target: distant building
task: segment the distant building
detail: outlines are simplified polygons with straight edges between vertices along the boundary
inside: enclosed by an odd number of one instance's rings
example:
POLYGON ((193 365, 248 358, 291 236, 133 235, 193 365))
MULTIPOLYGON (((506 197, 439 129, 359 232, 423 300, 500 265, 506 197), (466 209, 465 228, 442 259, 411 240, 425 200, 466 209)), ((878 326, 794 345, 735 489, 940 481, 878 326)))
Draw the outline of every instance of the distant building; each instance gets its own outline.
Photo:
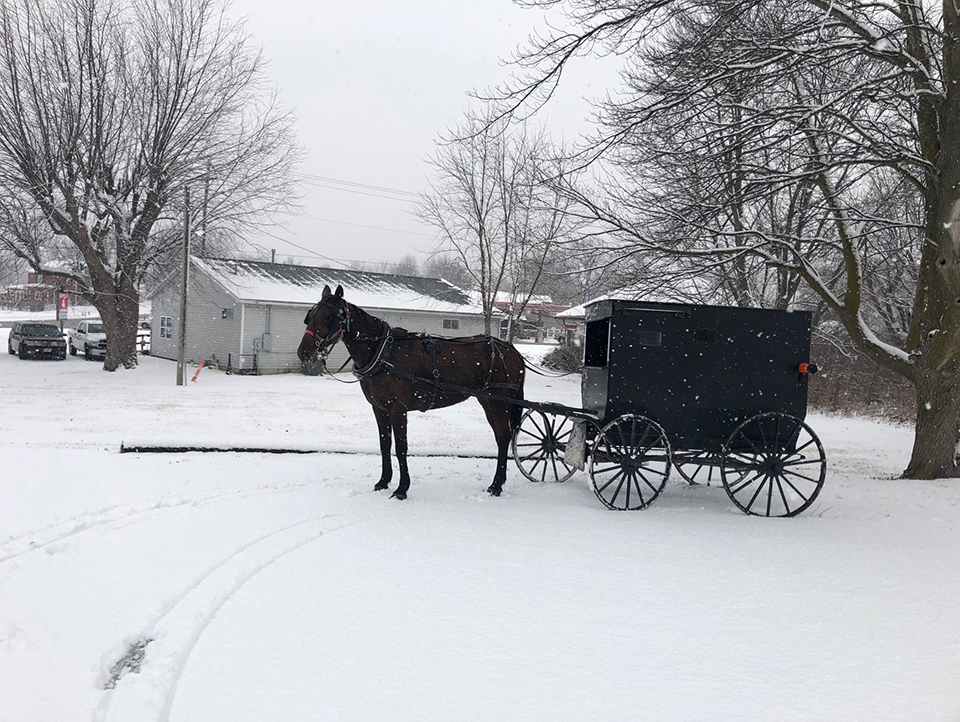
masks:
MULTIPOLYGON (((303 337, 305 313, 320 300, 323 286, 344 286, 344 299, 397 327, 444 336, 465 336, 483 333, 483 314, 464 292, 443 279, 406 276, 267 262, 193 257, 190 268, 186 332, 185 359, 196 364, 203 360, 237 372, 272 373, 300 370, 300 362, 295 352, 303 337)), ((178 275, 169 279, 152 292, 152 355, 170 359, 177 359, 180 328, 180 280, 178 275)), ((334 371, 348 358, 342 343, 337 345, 327 362, 334 371)))
POLYGON ((580 344, 583 340, 585 312, 586 304, 583 304, 567 309, 556 314, 555 319, 562 325, 563 331, 563 342, 567 344, 580 344))
POLYGON ((72 279, 56 275, 44 274, 29 272, 27 283, 8 286, 0 294, 0 305, 18 310, 35 311, 43 311, 46 306, 55 304, 57 300, 57 294, 62 290, 70 295, 71 305, 75 303, 79 293, 76 282, 72 279))
POLYGON ((671 289, 651 289, 646 286, 632 285, 623 287, 592 299, 584 303, 559 312, 553 318, 562 327, 564 343, 581 344, 585 329, 584 321, 586 308, 590 304, 609 299, 647 301, 666 303, 689 304, 694 302, 703 303, 721 303, 719 299, 711 299, 698 291, 694 281, 688 281, 689 289, 678 291, 671 289))
POLYGON ((516 313, 524 298, 515 298, 508 292, 499 292, 493 303, 495 311, 500 317, 500 337, 506 339, 509 333, 509 327, 512 317, 515 325, 514 334, 515 338, 531 338, 542 342, 545 338, 556 339, 562 334, 562 327, 554 318, 557 313, 565 309, 564 305, 554 303, 550 296, 542 295, 533 295, 525 305, 522 313, 516 313))

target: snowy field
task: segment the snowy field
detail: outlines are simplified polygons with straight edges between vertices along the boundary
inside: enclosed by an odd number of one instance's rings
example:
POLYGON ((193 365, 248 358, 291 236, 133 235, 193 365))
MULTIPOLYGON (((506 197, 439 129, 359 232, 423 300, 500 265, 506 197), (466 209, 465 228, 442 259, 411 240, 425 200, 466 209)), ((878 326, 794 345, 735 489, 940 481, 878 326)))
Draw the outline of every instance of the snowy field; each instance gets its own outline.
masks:
MULTIPOLYGON (((826 447, 830 466, 826 486, 813 508, 797 519, 765 519, 742 515, 719 488, 671 483, 655 505, 645 512, 617 513, 601 508, 582 473, 562 485, 530 484, 511 466, 502 498, 486 495, 495 462, 450 454, 493 454, 494 442, 476 402, 410 417, 412 491, 405 503, 371 491, 379 475, 374 419, 357 386, 304 376, 240 377, 205 369, 187 388, 175 387, 175 364, 145 356, 136 372, 104 373, 99 364, 72 357, 60 362, 26 361, 0 354, 0 719, 4 722, 149 721, 607 720, 960 721, 960 481, 914 482, 894 479, 909 459, 911 431, 866 420, 807 417, 826 447), (313 448, 316 454, 119 454, 120 446, 141 443, 313 448)), ((529 378, 527 397, 576 405, 580 397, 576 380, 529 378)))

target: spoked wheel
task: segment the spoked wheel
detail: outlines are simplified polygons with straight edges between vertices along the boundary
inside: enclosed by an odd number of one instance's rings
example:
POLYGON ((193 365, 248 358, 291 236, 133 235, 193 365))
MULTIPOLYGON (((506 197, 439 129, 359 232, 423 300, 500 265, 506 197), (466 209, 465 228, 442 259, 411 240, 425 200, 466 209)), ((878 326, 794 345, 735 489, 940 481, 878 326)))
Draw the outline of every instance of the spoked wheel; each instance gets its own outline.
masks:
POLYGON ((701 452, 673 452, 672 459, 674 467, 680 476, 691 485, 705 485, 709 486, 720 482, 721 475, 717 463, 720 457, 715 453, 701 452))
POLYGON ((604 427, 597 436, 591 449, 589 471, 594 492, 604 505, 613 510, 630 510, 645 509, 660 495, 669 477, 671 466, 671 456, 669 442, 662 428, 655 422, 643 416, 628 414, 615 419, 604 427))
POLYGON ((577 469, 564 463, 564 452, 573 430, 573 421, 568 417, 555 417, 534 409, 527 409, 523 414, 512 441, 512 452, 518 469, 528 480, 536 482, 563 482, 570 478, 577 469))
POLYGON ((790 415, 773 412, 752 417, 735 429, 724 448, 721 471, 724 488, 731 499, 743 512, 754 515, 787 517, 797 515, 808 508, 818 496, 824 483, 826 468, 825 454, 818 438, 804 422, 790 415))

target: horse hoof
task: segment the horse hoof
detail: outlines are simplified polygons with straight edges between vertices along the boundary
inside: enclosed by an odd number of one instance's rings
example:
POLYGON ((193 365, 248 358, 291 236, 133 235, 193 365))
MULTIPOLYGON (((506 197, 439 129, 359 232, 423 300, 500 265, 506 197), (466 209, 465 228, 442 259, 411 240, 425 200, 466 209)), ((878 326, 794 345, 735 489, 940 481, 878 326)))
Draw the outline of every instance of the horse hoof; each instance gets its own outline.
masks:
POLYGON ((377 491, 381 491, 387 489, 389 485, 387 482, 379 482, 375 485, 374 490, 377 491))
POLYGON ((395 491, 391 496, 391 498, 395 498, 399 500, 404 500, 407 498, 407 494, 403 492, 397 491, 395 491))
POLYGON ((499 487, 491 486, 487 490, 490 495, 497 497, 501 496, 501 490, 499 487))

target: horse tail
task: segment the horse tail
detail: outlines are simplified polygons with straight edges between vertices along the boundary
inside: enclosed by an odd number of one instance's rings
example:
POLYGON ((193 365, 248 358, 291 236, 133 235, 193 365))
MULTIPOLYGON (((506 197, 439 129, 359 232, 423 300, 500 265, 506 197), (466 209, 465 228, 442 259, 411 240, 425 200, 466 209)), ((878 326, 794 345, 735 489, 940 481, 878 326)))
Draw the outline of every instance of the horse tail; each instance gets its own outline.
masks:
MULTIPOLYGON (((520 378, 519 387, 517 390, 516 400, 522 401, 524 398, 524 386, 526 367, 526 360, 514 346, 513 350, 517 357, 520 363, 520 378)), ((524 407, 518 404, 512 404, 510 416, 510 430, 512 436, 520 425, 521 417, 524 411, 524 407)))
MULTIPOLYGON (((510 407, 510 434, 512 437, 520 426, 520 417, 523 416, 523 407, 518 404, 512 404, 510 407)), ((519 400, 523 402, 523 392, 521 391, 519 400)))
MULTIPOLYGON (((499 349, 499 357, 504 380, 499 384, 504 388, 507 402, 524 400, 524 384, 527 365, 526 360, 513 344, 495 337, 487 337, 492 349, 499 349), (518 383, 510 383, 513 378, 519 378, 518 383)), ((509 428, 512 437, 520 425, 522 415, 525 409, 521 405, 510 403, 509 428)), ((493 367, 496 351, 491 361, 490 374, 493 375, 493 367)))

